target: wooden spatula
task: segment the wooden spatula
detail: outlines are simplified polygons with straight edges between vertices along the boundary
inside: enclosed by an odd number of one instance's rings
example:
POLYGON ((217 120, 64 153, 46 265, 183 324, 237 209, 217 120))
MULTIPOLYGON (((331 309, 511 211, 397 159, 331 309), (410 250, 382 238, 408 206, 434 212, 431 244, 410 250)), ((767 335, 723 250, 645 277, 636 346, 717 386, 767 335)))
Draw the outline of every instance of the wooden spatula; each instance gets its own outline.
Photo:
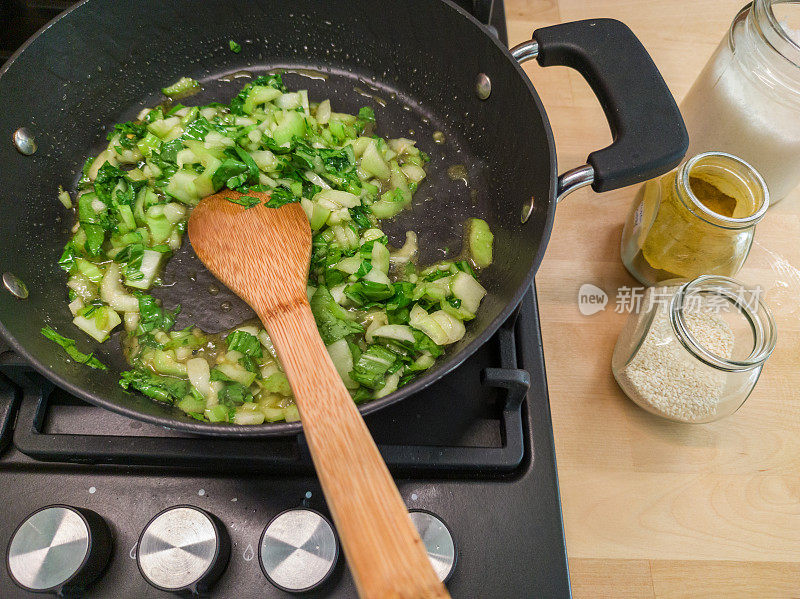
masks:
MULTIPOLYGON (((247 209, 226 199, 240 197, 238 193, 226 191, 203 199, 191 214, 188 227, 190 240, 197 255, 216 277, 252 306, 270 335, 293 391, 311 454, 360 596, 366 599, 411 598, 447 598, 448 593, 434 572, 420 538, 386 466, 364 422, 338 374, 317 331, 306 293, 311 247, 311 233, 307 218, 299 203, 271 209, 263 204, 247 209)), ((250 193, 265 202, 269 194, 250 193)))

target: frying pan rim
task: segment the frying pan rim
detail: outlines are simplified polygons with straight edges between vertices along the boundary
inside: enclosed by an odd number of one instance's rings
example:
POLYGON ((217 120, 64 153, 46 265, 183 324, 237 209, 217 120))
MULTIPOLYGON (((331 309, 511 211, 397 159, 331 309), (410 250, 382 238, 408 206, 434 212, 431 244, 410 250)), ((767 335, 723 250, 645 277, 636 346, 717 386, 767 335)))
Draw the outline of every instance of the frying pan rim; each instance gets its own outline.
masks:
MULTIPOLYGON (((480 22, 452 0, 439 0, 465 19, 483 35, 488 37, 497 49, 504 55, 525 85, 541 119, 546 138, 550 165, 550 178, 543 232, 530 268, 512 297, 494 318, 477 337, 431 372, 388 395, 359 405, 359 411, 364 416, 399 402, 433 384, 457 368, 491 338, 503 324, 509 319, 531 287, 543 257, 552 228, 556 204, 555 195, 557 176, 557 164, 554 138, 546 110, 532 83, 518 62, 496 36, 490 34, 480 22)), ((214 437, 272 437, 302 434, 302 422, 250 425, 218 424, 148 414, 95 395, 68 381, 53 371, 24 347, 0 321, 0 336, 10 345, 12 350, 23 358, 38 372, 51 382, 79 398, 127 417, 174 430, 198 435, 214 437)), ((17 50, 0 69, 0 79, 24 51, 53 25, 91 0, 83 0, 58 15, 42 27, 17 50)))

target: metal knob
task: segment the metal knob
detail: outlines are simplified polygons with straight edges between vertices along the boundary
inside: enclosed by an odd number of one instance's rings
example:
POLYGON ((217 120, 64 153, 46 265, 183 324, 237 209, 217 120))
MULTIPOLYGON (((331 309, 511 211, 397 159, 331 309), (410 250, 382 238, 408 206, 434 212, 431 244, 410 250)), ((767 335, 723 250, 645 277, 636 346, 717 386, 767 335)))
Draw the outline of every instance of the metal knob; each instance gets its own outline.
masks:
POLYGON ((24 589, 36 592, 49 592, 64 596, 82 593, 102 572, 108 562, 112 547, 111 533, 109 527, 99 515, 91 510, 63 505, 52 505, 40 509, 30 515, 17 527, 10 540, 6 558, 8 571, 12 579, 24 589))
POLYGON ((339 553, 339 542, 331 524, 322 514, 307 508, 287 510, 277 515, 269 522, 262 535, 259 546, 259 560, 264 574, 276 587, 287 592, 300 593, 316 588, 327 580, 335 568, 339 553))
POLYGON ((447 583, 455 567, 456 559, 456 550, 452 534, 442 520, 431 512, 420 510, 411 510, 409 514, 420 535, 432 565, 440 580, 447 583))
POLYGON ((151 585, 161 590, 170 592, 198 594, 207 591, 221 575, 228 563, 231 545, 229 536, 224 526, 216 517, 202 509, 189 505, 171 507, 157 514, 142 531, 137 548, 137 564, 142 575, 151 585))

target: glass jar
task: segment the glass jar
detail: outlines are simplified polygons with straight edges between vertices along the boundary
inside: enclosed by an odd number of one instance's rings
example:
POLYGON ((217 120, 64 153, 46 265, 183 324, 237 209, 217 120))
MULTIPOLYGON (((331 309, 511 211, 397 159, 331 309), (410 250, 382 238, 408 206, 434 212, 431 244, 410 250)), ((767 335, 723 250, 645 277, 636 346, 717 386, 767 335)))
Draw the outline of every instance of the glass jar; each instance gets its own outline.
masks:
POLYGON ((754 166, 766 181, 773 204, 784 198, 800 181, 800 0, 756 0, 743 8, 735 18, 728 33, 684 99, 681 108, 690 138, 689 155, 710 151, 728 152, 742 158, 754 166))
POLYGON ((761 373, 763 365, 774 349, 776 341, 775 325, 769 310, 760 299, 759 289, 749 289, 731 278, 705 275, 683 285, 673 280, 662 287, 651 287, 645 292, 640 312, 631 314, 617 341, 612 357, 612 371, 619 385, 629 398, 649 412, 674 421, 692 423, 710 422, 735 412, 750 395, 761 373))
POLYGON ((623 230, 621 245, 621 259, 630 273, 646 286, 675 278, 690 279, 703 274, 735 275, 743 264, 751 248, 755 227, 767 210, 770 199, 762 178, 750 165, 733 155, 715 152, 695 156, 670 173, 645 183, 638 192, 623 230))

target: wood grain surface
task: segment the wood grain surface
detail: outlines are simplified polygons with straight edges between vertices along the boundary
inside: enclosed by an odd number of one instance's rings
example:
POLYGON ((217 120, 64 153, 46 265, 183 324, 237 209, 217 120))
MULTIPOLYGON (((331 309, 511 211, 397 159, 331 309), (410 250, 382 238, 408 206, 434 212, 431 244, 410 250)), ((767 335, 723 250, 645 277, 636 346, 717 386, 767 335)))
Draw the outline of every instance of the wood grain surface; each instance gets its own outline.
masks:
MULTIPOLYGON (((583 188, 559 204, 553 235, 537 279, 568 554, 575 597, 800 597, 800 203, 800 189, 769 210, 756 232, 756 244, 738 279, 763 286, 777 322, 779 342, 751 398, 737 413, 719 422, 705 425, 682 425, 665 422, 638 409, 617 387, 610 371, 611 352, 626 315, 615 312, 618 288, 639 286, 619 261, 619 241, 623 220, 635 190, 629 189, 598 195, 583 188), (607 292, 611 299, 605 310, 588 318, 577 311, 577 291, 582 283, 593 283, 607 292)), ((682 99, 742 5, 744 0, 550 0, 505 0, 510 44, 526 41, 536 27, 592 17, 614 17, 628 24, 648 49, 678 101, 682 99)), ((611 141, 600 107, 581 77, 565 68, 543 69, 533 62, 524 65, 547 109, 555 137, 560 171, 584 163, 587 154, 611 141)))

